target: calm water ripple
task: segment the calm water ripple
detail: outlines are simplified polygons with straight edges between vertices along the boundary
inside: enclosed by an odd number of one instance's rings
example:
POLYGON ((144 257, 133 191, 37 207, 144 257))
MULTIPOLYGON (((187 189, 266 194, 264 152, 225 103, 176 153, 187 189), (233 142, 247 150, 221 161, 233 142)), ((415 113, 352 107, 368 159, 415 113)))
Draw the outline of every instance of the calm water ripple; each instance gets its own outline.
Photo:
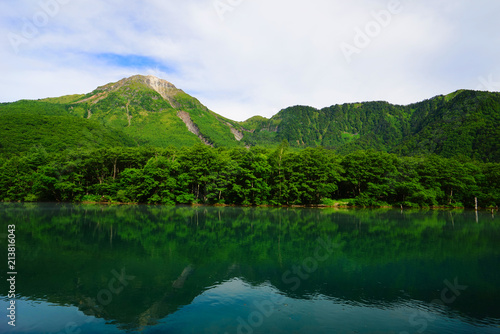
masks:
POLYGON ((0 234, 6 233, 8 225, 16 225, 16 327, 9 326, 6 308, 9 303, 6 269, 0 273, 2 313, 0 333, 220 333, 500 333, 500 247, 500 220, 490 214, 463 211, 338 210, 330 209, 224 208, 204 207, 112 206, 58 204, 0 204, 0 234))

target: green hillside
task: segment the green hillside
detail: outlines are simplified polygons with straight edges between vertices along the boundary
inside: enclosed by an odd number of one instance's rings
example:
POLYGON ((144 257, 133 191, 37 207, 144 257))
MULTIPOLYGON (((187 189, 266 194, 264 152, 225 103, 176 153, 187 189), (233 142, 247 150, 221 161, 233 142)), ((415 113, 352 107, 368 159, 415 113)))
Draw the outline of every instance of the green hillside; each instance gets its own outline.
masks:
POLYGON ((479 92, 462 90, 446 96, 439 96, 429 100, 407 106, 393 105, 386 102, 372 102, 352 104, 336 105, 319 110, 313 107, 297 106, 284 109, 270 119, 253 118, 241 124, 252 128, 253 133, 246 133, 243 142, 252 145, 265 145, 271 143, 275 145, 286 139, 293 147, 314 147, 323 146, 344 154, 360 150, 372 149, 409 155, 428 154, 434 153, 446 157, 462 156, 483 161, 500 161, 500 130, 496 125, 500 120, 500 93, 479 92))
POLYGON ((210 111, 197 100, 166 81, 150 76, 136 76, 100 87, 71 105, 71 112, 79 117, 97 120, 106 125, 121 129, 137 141, 141 145, 148 145, 162 147, 174 146, 178 147, 194 145, 202 140, 215 146, 236 146, 240 145, 231 132, 230 123, 237 124, 222 117, 210 111), (186 112, 199 133, 195 134, 189 131, 185 121, 179 117, 179 112, 186 112))
POLYGON ((177 115, 177 111, 159 93, 148 87, 134 82, 130 82, 117 89, 107 86, 101 87, 84 97, 80 101, 70 105, 70 112, 77 117, 96 121, 107 126, 120 129, 138 142, 139 145, 146 145, 164 147, 171 145, 175 146, 179 143, 183 145, 192 145, 198 142, 198 138, 187 130, 186 126, 177 115))
POLYGON ((424 154, 433 153, 446 157, 463 156, 478 160, 500 162, 500 129, 498 125, 500 121, 500 93, 495 93, 468 91, 461 91, 456 95, 441 97, 410 106, 414 109, 410 123, 412 135, 405 139, 402 144, 394 148, 393 151, 406 155, 424 154))
POLYGON ((91 93, 84 95, 71 95, 34 101, 25 100, 12 103, 0 104, 0 153, 22 153, 34 146, 41 146, 50 151, 72 148, 92 148, 122 146, 182 147, 194 145, 201 142, 218 147, 234 147, 242 145, 235 137, 243 137, 242 128, 238 123, 227 119, 209 110, 197 100, 168 82, 151 76, 135 76, 99 87, 91 93))
POLYGON ((42 147, 50 152, 61 151, 68 149, 85 148, 89 149, 118 146, 123 148, 137 145, 131 138, 121 131, 90 120, 79 119, 68 115, 64 107, 43 103, 36 103, 32 101, 21 101, 17 103, 0 105, 0 153, 9 155, 22 153, 29 150, 35 146, 42 147))
POLYGON ((347 146, 354 150, 360 148, 375 148, 387 151, 392 147, 401 143, 403 139, 410 134, 409 123, 411 117, 408 107, 392 105, 386 102, 371 102, 367 103, 336 105, 319 110, 313 107, 301 106, 295 106, 283 110, 269 120, 255 118, 252 122, 255 129, 253 134, 245 136, 244 141, 251 143, 263 143, 271 138, 277 143, 287 139, 291 146, 306 147, 315 147, 320 146, 345 151, 347 146), (274 135, 268 136, 271 131, 274 135))
POLYGON ((500 162, 500 129, 496 125, 500 120, 500 93, 479 92, 463 90, 406 106, 380 102, 351 103, 319 109, 306 106, 295 106, 284 109, 269 119, 257 115, 244 122, 236 122, 214 113, 193 97, 166 81, 152 76, 137 75, 104 85, 85 95, 71 95, 34 101, 20 101, 13 103, 0 104, 0 115, 2 122, 0 129, 0 153, 26 152, 36 144, 50 150, 85 147, 96 148, 110 146, 148 146, 161 148, 174 147, 178 148, 189 147, 201 142, 214 147, 230 147, 259 146, 272 148, 287 140, 292 149, 311 147, 324 147, 342 154, 371 149, 408 156, 434 154, 449 158, 462 157, 488 162, 500 162))
POLYGON ((477 199, 479 207, 494 207, 500 203, 499 185, 500 165, 500 93, 460 91, 406 106, 375 102, 335 105, 321 110, 305 106, 296 106, 285 109, 269 119, 260 116, 238 123, 212 112, 197 100, 168 82, 151 76, 135 76, 99 87, 89 94, 0 104, 0 201, 73 201, 184 204, 279 205, 334 205, 428 207, 474 207, 477 199))

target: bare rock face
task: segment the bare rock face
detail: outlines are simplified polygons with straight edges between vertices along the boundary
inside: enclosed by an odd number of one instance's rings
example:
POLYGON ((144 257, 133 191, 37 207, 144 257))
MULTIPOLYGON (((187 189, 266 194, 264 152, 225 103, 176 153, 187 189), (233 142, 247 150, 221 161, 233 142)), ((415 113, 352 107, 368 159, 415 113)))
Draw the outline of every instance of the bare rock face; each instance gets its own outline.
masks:
POLYGON ((90 97, 78 102, 81 103, 86 102, 90 102, 94 104, 107 97, 110 92, 114 92, 132 82, 139 82, 144 84, 151 88, 157 92, 175 108, 181 107, 176 101, 174 97, 180 92, 182 92, 182 90, 177 89, 173 84, 165 80, 156 77, 151 75, 146 76, 140 75, 136 75, 131 77, 123 79, 115 83, 111 83, 97 88, 98 93, 90 97))
POLYGON ((155 90, 160 93, 162 90, 171 89, 177 90, 177 88, 171 83, 165 80, 156 77, 152 75, 147 75, 149 76, 143 76, 145 83, 155 90))
POLYGON ((146 76, 136 76, 143 80, 145 84, 146 84, 157 92, 165 99, 175 108, 180 107, 177 103, 174 98, 175 95, 181 91, 176 88, 173 84, 165 80, 156 77, 151 75, 146 76))
POLYGON ((230 123, 226 123, 229 127, 231 132, 234 136, 237 141, 241 141, 243 139, 244 135, 241 131, 239 131, 233 127, 230 123))
POLYGON ((186 125, 189 131, 194 134, 205 144, 213 147, 213 144, 208 141, 200 132, 199 129, 193 121, 188 113, 184 111, 179 111, 177 114, 178 117, 181 118, 186 125))

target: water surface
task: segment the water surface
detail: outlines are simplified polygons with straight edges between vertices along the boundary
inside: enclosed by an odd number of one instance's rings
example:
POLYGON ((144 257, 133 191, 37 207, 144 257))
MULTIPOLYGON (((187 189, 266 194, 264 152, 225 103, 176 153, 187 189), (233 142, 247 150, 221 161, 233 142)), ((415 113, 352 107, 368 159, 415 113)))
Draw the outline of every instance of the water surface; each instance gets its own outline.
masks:
MULTIPOLYGON (((17 244, 16 311, 16 328, 7 325, 5 305, 10 301, 7 297, 6 268, 0 272, 1 285, 0 298, 2 304, 0 332, 29 333, 394 333, 500 333, 500 220, 487 213, 441 211, 294 209, 80 205, 62 204, 0 204, 0 234, 7 233, 7 225, 15 223, 17 244)), ((6 234, 2 238, 2 248, 6 249, 6 234)))

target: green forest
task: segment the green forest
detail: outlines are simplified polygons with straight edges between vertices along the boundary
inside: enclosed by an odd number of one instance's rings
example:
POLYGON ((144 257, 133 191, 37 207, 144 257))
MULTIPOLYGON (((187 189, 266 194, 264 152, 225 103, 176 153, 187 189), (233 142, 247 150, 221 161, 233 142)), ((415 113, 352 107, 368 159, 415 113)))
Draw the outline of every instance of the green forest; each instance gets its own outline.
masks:
POLYGON ((211 111, 197 100, 168 82, 154 77, 138 75, 102 86, 85 95, 73 95, 34 101, 25 100, 0 104, 0 201, 116 202, 123 203, 175 204, 264 205, 390 206, 405 207, 476 207, 497 207, 500 203, 500 93, 462 90, 406 106, 394 105, 387 102, 370 102, 335 105, 321 110, 306 106, 295 106, 284 109, 269 119, 257 116, 243 122, 235 122, 211 111))
POLYGON ((258 147, 214 148, 200 143, 185 149, 143 147, 83 148, 58 152, 48 152, 44 147, 33 147, 24 154, 0 157, 0 200, 28 202, 40 201, 168 204, 253 205, 315 205, 425 207, 474 207, 476 197, 481 208, 496 207, 500 202, 500 164, 480 162, 468 159, 454 159, 431 155, 406 157, 384 152, 369 150, 340 155, 324 148, 293 149, 284 141, 273 149, 258 147))
POLYGON ((315 147, 322 146, 344 154, 362 150, 372 149, 409 156, 435 154, 450 158, 461 156, 477 160, 491 162, 500 162, 500 129, 497 125, 500 121, 500 93, 495 93, 463 90, 444 96, 437 96, 431 99, 405 106, 395 105, 382 101, 336 105, 319 110, 313 107, 297 106, 284 109, 270 119, 253 118, 243 123, 244 127, 250 128, 253 132, 246 134, 243 140, 252 145, 265 145, 271 141, 276 145, 286 139, 292 147, 315 147))

